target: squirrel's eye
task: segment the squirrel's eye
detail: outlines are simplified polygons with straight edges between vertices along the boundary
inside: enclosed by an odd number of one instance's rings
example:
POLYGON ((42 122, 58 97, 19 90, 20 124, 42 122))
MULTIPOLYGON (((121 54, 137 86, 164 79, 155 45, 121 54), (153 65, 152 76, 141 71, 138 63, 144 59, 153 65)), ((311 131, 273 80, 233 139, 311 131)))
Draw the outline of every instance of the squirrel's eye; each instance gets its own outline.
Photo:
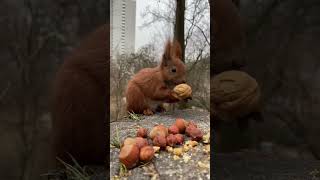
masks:
POLYGON ((175 67, 173 70, 172 68, 172 72, 176 72, 176 71, 175 67))

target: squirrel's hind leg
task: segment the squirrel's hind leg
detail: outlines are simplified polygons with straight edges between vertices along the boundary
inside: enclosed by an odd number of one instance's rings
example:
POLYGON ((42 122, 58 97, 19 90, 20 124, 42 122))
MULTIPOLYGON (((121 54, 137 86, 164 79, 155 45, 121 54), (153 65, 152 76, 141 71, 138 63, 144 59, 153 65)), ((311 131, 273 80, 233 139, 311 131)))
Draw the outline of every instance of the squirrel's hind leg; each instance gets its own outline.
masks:
POLYGON ((144 95, 141 91, 139 87, 138 87, 134 84, 128 84, 127 92, 126 93, 127 107, 127 111, 129 112, 133 112, 139 114, 150 115, 154 114, 152 110, 150 108, 144 95))

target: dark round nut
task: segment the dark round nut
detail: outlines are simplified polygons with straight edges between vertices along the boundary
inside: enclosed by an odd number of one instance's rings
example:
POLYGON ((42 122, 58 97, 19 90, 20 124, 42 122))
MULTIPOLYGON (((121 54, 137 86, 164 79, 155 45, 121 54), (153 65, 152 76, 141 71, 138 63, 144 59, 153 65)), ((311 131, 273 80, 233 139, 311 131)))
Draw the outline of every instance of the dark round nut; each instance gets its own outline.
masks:
POLYGON ((137 132, 137 137, 139 137, 146 138, 148 134, 148 132, 146 128, 139 128, 137 132))
POLYGON ((173 147, 176 143, 176 139, 175 135, 171 134, 169 134, 166 139, 167 143, 167 145, 173 147))
POLYGON ((180 118, 177 118, 175 124, 178 128, 179 129, 179 133, 184 133, 186 128, 187 123, 184 119, 180 118))
POLYGON ((153 147, 151 146, 143 146, 145 147, 141 148, 140 153, 140 160, 146 162, 151 161, 154 156, 155 153, 153 147))
POLYGON ((135 138, 136 144, 140 150, 142 147, 149 145, 148 144, 148 143, 147 139, 145 139, 141 137, 137 137, 135 138))
POLYGON ((128 170, 136 166, 139 161, 139 157, 140 153, 139 148, 134 144, 135 145, 129 144, 131 145, 125 145, 121 148, 120 152, 119 157, 120 162, 124 164, 128 170))
POLYGON ((184 138, 182 134, 175 134, 176 142, 176 144, 180 144, 178 145, 183 144, 184 140, 184 138))
POLYGON ((196 141, 200 141, 202 139, 203 135, 202 131, 199 129, 192 126, 188 126, 186 129, 186 134, 191 137, 192 140, 196 141))
POLYGON ((155 139, 153 138, 158 135, 166 137, 168 134, 168 128, 163 125, 158 125, 154 127, 153 127, 149 134, 149 136, 151 139, 155 139))
POLYGON ((166 147, 167 142, 166 141, 166 137, 160 135, 156 135, 158 136, 154 137, 153 141, 153 145, 156 146, 160 147, 161 149, 165 149, 166 147))
POLYGON ((171 125, 168 130, 169 132, 169 134, 178 134, 179 132, 179 131, 178 127, 174 124, 175 125, 171 125))

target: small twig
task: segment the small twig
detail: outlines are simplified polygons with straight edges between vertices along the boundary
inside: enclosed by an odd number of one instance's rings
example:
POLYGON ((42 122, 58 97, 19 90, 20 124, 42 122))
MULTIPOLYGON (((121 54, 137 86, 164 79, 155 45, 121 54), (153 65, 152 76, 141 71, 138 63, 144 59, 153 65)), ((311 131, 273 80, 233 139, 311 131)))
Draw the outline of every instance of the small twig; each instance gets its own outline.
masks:
POLYGON ((187 21, 189 22, 195 27, 200 30, 201 33, 205 39, 206 43, 210 46, 210 42, 207 37, 207 36, 203 30, 202 29, 202 28, 195 24, 193 24, 193 22, 191 20, 186 18, 187 21))

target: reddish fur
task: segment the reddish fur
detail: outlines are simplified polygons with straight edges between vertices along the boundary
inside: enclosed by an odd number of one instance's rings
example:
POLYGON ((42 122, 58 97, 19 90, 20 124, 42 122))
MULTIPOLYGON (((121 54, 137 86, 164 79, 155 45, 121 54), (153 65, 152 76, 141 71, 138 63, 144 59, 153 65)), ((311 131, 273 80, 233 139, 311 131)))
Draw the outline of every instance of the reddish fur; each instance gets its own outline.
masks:
POLYGON ((160 65, 154 68, 146 68, 139 71, 128 83, 126 94, 127 106, 127 111, 131 112, 140 113, 144 113, 144 111, 155 111, 150 107, 149 100, 165 102, 173 103, 180 101, 174 97, 172 88, 175 85, 185 82, 185 66, 181 59, 181 48, 177 41, 172 42, 168 41, 165 47, 165 51, 162 58, 160 65), (169 73, 173 67, 174 65, 177 69, 175 76, 173 73, 169 73))
POLYGON ((245 33, 242 20, 240 16, 239 10, 237 8, 235 4, 239 4, 239 0, 234 0, 234 2, 231 1, 233 0, 214 0, 213 20, 213 24, 214 36, 216 42, 214 47, 218 50, 229 50, 233 48, 240 47, 244 46, 245 37, 245 33))
POLYGON ((107 156, 107 124, 106 120, 107 116, 106 112, 108 99, 107 90, 107 83, 109 52, 109 26, 103 25, 91 34, 71 54, 67 57, 57 73, 53 89, 52 125, 53 125, 52 133, 53 151, 53 158, 58 157, 65 161, 70 162, 67 152, 71 154, 80 164, 103 164, 107 156))
POLYGON ((234 2, 231 0, 214 0, 213 3, 213 41, 215 42, 213 47, 214 49, 214 54, 216 61, 214 61, 214 69, 213 74, 217 74, 229 70, 243 70, 246 64, 246 57, 245 53, 246 41, 245 30, 243 24, 242 18, 240 16, 239 9, 235 6, 241 2, 238 0, 234 0, 234 2))
POLYGON ((238 9, 240 6, 240 0, 232 0, 232 1, 236 6, 238 9))

